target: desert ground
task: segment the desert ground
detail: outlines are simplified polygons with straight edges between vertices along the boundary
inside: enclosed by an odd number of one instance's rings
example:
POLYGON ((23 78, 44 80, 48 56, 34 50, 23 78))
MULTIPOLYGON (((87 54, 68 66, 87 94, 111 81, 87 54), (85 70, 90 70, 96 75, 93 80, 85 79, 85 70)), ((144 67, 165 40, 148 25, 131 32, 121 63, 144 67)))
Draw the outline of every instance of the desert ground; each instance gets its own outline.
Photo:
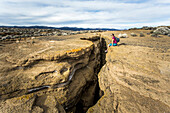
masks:
POLYGON ((33 39, 29 38, 18 41, 4 41, 0 42, 0 112, 7 113, 16 113, 20 112, 33 113, 46 113, 59 112, 63 113, 65 112, 72 113, 70 112, 108 113, 166 113, 170 112, 170 51, 170 37, 161 34, 160 37, 151 37, 150 30, 125 30, 123 31, 108 31, 96 33, 88 33, 66 36, 47 36, 37 37, 33 39), (106 47, 111 42, 112 34, 113 32, 117 38, 120 33, 125 33, 129 36, 126 38, 120 38, 119 46, 109 47, 107 53, 105 53, 106 47), (130 35, 132 32, 138 35, 134 37, 130 35), (141 32, 146 36, 143 37, 138 36, 141 32))

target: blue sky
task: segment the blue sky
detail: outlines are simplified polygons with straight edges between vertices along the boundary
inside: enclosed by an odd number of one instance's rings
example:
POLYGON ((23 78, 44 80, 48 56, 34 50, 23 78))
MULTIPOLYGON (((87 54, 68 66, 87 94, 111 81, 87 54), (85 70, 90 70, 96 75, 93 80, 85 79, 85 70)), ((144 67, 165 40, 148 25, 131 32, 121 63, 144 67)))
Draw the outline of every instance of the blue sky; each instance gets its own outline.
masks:
POLYGON ((86 27, 97 28, 97 27, 104 28, 116 28, 121 29, 135 27, 149 26, 170 25, 170 0, 0 0, 0 25, 25 25, 29 26, 34 25, 42 25, 58 27, 66 26, 73 27, 81 27, 88 28, 86 27))

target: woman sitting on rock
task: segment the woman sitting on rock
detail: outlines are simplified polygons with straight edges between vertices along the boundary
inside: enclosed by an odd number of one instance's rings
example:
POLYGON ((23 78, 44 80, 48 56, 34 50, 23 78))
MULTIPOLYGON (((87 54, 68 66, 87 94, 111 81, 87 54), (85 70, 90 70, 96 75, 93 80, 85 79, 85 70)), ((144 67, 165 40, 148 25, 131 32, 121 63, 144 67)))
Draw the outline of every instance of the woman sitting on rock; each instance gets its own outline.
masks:
POLYGON ((113 35, 115 34, 112 34, 113 38, 112 36, 112 43, 109 44, 108 47, 113 46, 117 46, 117 41, 115 36, 113 35))
MULTIPOLYGON (((117 41, 115 36, 113 35, 115 34, 112 34, 113 38, 112 36, 112 43, 109 44, 108 47, 113 46, 117 46, 117 41)), ((107 52, 107 50, 104 51, 107 52)))

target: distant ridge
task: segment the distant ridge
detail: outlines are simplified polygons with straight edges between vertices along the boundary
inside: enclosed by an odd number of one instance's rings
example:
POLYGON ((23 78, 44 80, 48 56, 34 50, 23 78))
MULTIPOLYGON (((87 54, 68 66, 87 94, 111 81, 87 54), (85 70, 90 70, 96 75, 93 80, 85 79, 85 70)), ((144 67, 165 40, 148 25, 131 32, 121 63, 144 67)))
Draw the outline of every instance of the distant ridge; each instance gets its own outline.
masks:
POLYGON ((105 30, 114 31, 118 31, 120 29, 108 28, 84 28, 70 27, 61 27, 56 29, 67 30, 77 31, 84 30, 105 30))
POLYGON ((3 27, 8 28, 32 28, 45 29, 54 29, 67 30, 77 31, 84 30, 103 30, 107 31, 105 30, 112 31, 119 31, 119 29, 109 28, 85 28, 71 27, 55 27, 41 26, 0 26, 2 29, 2 27, 5 28, 3 27))

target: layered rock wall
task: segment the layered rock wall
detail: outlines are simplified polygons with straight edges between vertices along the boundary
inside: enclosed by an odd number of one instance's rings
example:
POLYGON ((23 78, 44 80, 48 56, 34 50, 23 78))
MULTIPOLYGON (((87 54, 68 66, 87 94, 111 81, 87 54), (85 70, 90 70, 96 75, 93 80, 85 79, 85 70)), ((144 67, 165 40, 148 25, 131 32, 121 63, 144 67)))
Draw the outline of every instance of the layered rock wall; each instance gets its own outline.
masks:
POLYGON ((104 42, 101 40, 100 36, 96 36, 88 38, 83 38, 83 40, 77 39, 65 41, 64 44, 68 47, 62 48, 66 50, 59 49, 61 42, 50 41, 47 45, 45 41, 40 43, 41 46, 36 45, 36 44, 26 48, 29 53, 25 54, 23 52, 26 45, 17 45, 22 49, 16 50, 15 47, 13 51, 15 54, 11 52, 11 54, 5 52, 5 48, 3 48, 4 52, 1 54, 7 54, 1 57, 1 64, 5 65, 1 67, 0 86, 0 112, 9 113, 16 113, 20 112, 31 113, 29 112, 38 113, 43 113, 41 112, 49 113, 53 113, 62 112, 60 113, 69 112, 85 112, 89 107, 93 105, 94 101, 94 97, 96 93, 97 79, 97 73, 99 72, 101 65, 105 62, 100 59, 106 59, 104 54, 101 55, 101 47, 104 42), (33 52, 31 48, 33 46, 42 48, 38 48, 33 52), (12 56, 12 55, 18 54, 16 56, 12 56), (20 59, 15 59, 16 57, 20 59), (42 44, 45 43, 45 45, 42 44), (19 52, 19 54, 16 53, 19 52))

